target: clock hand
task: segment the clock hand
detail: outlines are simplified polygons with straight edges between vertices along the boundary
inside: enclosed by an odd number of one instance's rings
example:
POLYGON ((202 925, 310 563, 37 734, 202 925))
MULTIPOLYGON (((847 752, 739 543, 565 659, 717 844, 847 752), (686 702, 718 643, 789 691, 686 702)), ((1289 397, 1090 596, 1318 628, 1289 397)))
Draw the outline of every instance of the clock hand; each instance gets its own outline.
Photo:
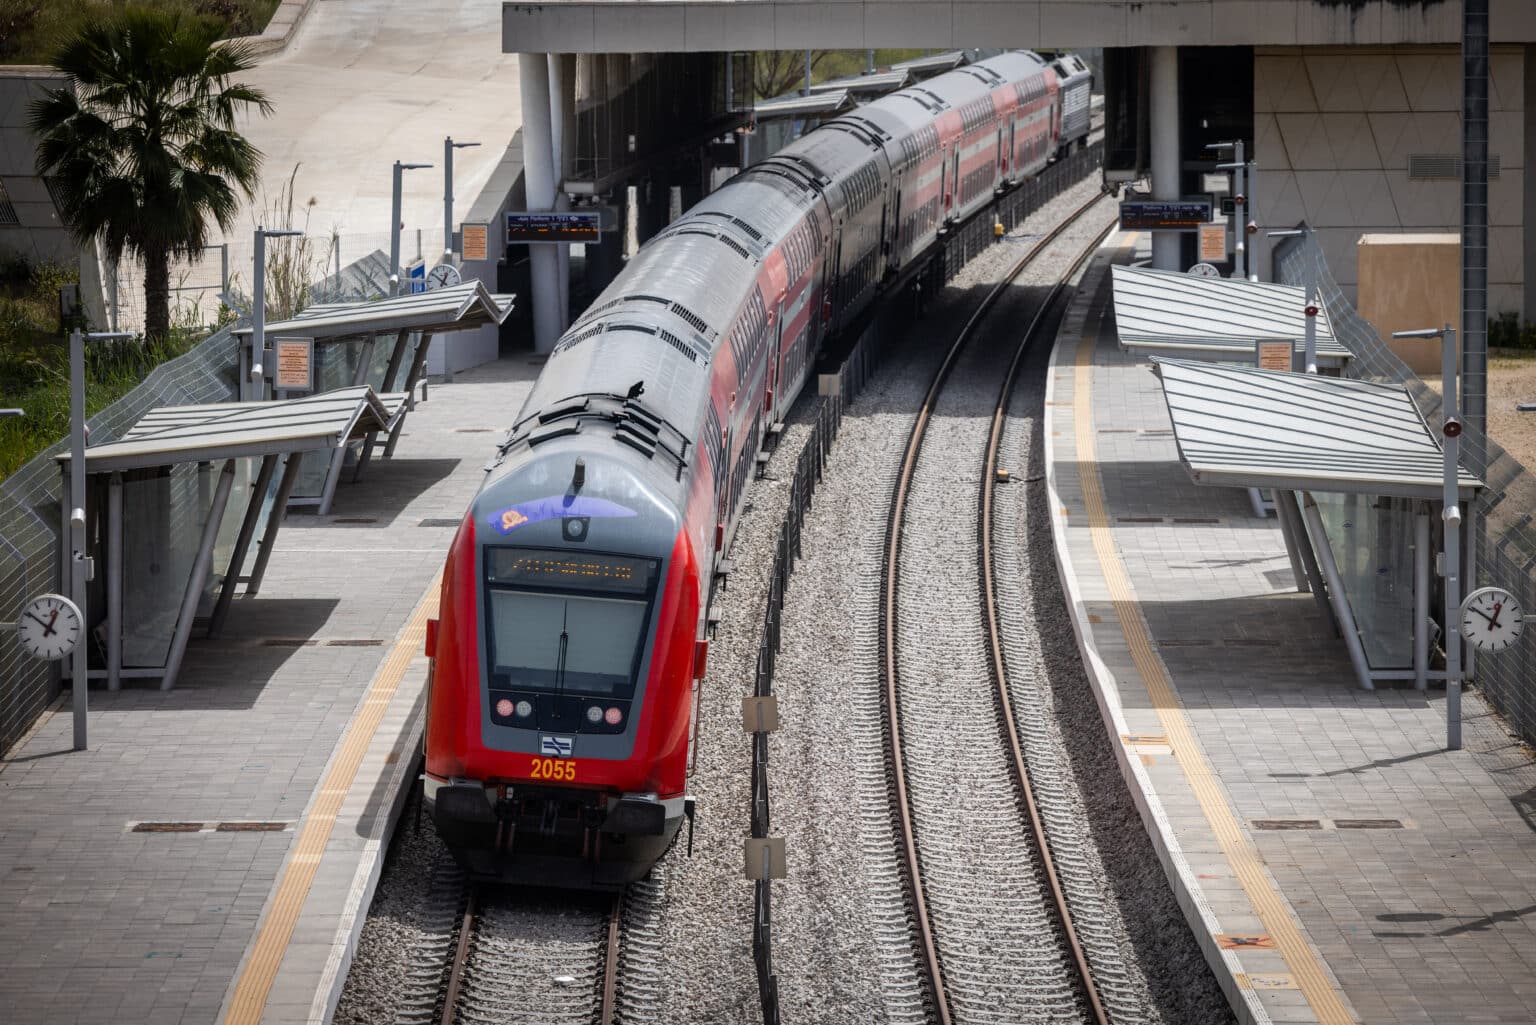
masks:
POLYGON ((1468 606, 1468 610, 1473 612, 1485 619, 1492 627, 1494 624, 1494 618, 1485 613, 1474 605, 1468 606))
POLYGON ((56 622, 59 615, 59 609, 55 608, 50 616, 44 636, 51 636, 56 632, 55 627, 56 622))
POLYGON ((37 622, 51 632, 52 627, 50 622, 46 621, 29 611, 24 613, 25 616, 37 622))
POLYGON ((1497 629, 1499 625, 1499 619, 1502 608, 1502 602, 1495 603, 1493 616, 1489 620, 1490 629, 1497 629))

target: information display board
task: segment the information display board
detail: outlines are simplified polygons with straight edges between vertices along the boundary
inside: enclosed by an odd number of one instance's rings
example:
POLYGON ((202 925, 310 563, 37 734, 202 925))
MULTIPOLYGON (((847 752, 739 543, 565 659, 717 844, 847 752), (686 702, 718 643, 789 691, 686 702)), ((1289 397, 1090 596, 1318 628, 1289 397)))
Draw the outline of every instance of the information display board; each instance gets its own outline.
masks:
POLYGON ((565 212, 507 212, 506 217, 506 240, 507 244, 524 243, 595 243, 600 241, 601 217, 599 211, 583 211, 565 212))
POLYGON ((1167 201, 1124 201, 1120 203, 1120 226, 1122 230, 1163 230, 1194 231, 1212 219, 1212 203, 1208 198, 1167 201))
POLYGON ((461 238, 462 260, 467 261, 484 261, 488 259, 488 243, 489 225, 465 223, 461 228, 461 238))
POLYGON ((273 340, 276 357, 276 375, 274 381, 274 388, 281 391, 313 391, 313 338, 278 337, 273 340))
POLYGON ((1199 259, 1208 262, 1223 262, 1227 256, 1227 232, 1226 223, 1217 223, 1199 225, 1199 259))
POLYGON ((1256 345, 1256 364, 1260 369, 1279 371, 1291 371, 1293 367, 1293 358, 1294 348, 1293 343, 1287 340, 1257 340, 1256 345))

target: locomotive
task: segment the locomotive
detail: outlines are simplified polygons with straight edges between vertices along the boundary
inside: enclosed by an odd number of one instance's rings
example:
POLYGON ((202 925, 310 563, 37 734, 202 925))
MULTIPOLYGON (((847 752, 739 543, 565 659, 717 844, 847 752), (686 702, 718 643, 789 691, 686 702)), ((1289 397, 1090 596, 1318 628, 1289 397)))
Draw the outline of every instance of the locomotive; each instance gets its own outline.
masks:
POLYGON ((442 581, 439 618, 428 625, 429 687, 425 741, 424 802, 439 832, 469 873, 510 882, 616 888, 645 875, 694 813, 687 789, 708 649, 705 629, 714 571, 732 539, 759 451, 806 381, 824 342, 860 316, 887 285, 924 260, 941 234, 1041 168, 1087 131, 1088 70, 1070 55, 1052 61, 1024 51, 1004 53, 895 92, 826 124, 733 178, 648 242, 558 341, 452 541, 442 581))

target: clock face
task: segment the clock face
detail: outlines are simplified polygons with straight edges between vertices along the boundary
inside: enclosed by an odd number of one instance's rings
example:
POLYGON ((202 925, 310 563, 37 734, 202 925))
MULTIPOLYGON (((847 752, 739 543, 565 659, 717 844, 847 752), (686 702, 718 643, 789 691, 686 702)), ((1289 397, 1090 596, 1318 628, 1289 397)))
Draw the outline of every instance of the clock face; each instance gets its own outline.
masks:
POLYGON ((427 274, 427 289, 435 289, 441 287, 449 287, 461 283, 461 276, 458 270, 450 264, 438 264, 427 274))
POLYGON ((1461 632, 1466 639, 1482 650, 1497 651, 1505 649, 1520 637, 1523 627, 1524 611, 1515 596, 1500 588, 1489 587, 1472 592, 1461 606, 1461 632))
POLYGON ((18 638, 23 649, 33 656, 49 660, 58 660, 71 653, 79 642, 82 632, 81 614, 77 606, 65 596, 54 594, 45 594, 31 601, 23 608, 17 624, 18 638))

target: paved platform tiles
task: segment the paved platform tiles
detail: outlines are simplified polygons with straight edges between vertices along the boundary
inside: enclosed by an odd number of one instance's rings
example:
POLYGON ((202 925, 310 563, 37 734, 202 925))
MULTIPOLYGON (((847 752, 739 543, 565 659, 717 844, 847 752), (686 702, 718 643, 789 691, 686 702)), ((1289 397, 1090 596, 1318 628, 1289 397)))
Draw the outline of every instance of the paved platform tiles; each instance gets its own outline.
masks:
POLYGON ((1180 465, 1161 389, 1146 363, 1121 353, 1103 307, 1108 285, 1104 254, 1129 259, 1134 240, 1113 237, 1057 340, 1046 431, 1055 495, 1058 556, 1070 564, 1074 614, 1094 679, 1126 739, 1122 765, 1144 790, 1139 802, 1180 850, 1166 856, 1187 909, 1248 1021, 1402 1023, 1533 1022, 1536 1012, 1536 765, 1474 692, 1465 698, 1465 750, 1446 752, 1443 690, 1357 689, 1346 653, 1309 595, 1297 594, 1277 525, 1254 517, 1245 491, 1195 486, 1180 465), (1135 603, 1114 603, 1122 579, 1135 603))
POLYGON ((281 531, 260 596, 236 599, 223 639, 191 641, 178 689, 166 694, 150 686, 91 692, 90 751, 72 753, 68 700, 8 762, 0 763, 0 1021, 13 1025, 109 1022, 121 1025, 211 1025, 217 1020, 306 819, 325 804, 315 792, 351 722, 370 713, 380 724, 341 803, 271 983, 260 1021, 308 1022, 339 967, 337 925, 357 911, 359 883, 378 854, 390 788, 412 739, 406 731, 426 676, 419 640, 395 660, 400 682, 386 708, 361 702, 442 563, 454 528, 421 522, 460 517, 481 481, 483 464, 536 376, 537 368, 521 353, 459 375, 410 414, 394 460, 374 460, 360 483, 341 485, 331 517, 294 513, 281 531), (132 833, 130 822, 202 822, 203 832, 132 833), (219 831, 216 824, 254 821, 290 824, 281 831, 219 831))

